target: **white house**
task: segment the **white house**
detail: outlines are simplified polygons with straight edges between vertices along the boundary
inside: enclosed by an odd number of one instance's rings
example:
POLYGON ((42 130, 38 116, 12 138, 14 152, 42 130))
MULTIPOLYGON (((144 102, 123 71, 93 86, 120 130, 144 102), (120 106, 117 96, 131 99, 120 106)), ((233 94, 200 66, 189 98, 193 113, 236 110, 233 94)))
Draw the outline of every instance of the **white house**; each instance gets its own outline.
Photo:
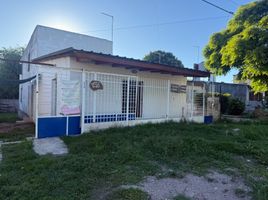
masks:
MULTIPOLYGON (((165 65, 152 63, 134 59, 111 55, 110 52, 103 52, 99 49, 78 49, 71 44, 70 47, 57 51, 43 55, 31 60, 35 65, 31 65, 30 71, 23 69, 22 78, 33 76, 33 81, 26 83, 31 90, 27 90, 31 98, 25 98, 21 94, 20 99, 22 110, 25 104, 32 108, 32 115, 29 115, 36 124, 36 137, 40 138, 44 137, 80 134, 89 130, 117 126, 133 125, 148 122, 159 122, 167 120, 192 120, 202 122, 205 114, 204 109, 204 99, 202 105, 201 112, 194 112, 194 96, 200 94, 204 97, 204 90, 198 91, 190 90, 187 86, 187 77, 208 77, 209 73, 192 69, 181 68, 165 65)), ((106 51, 110 49, 108 43, 106 51)))
MULTIPOLYGON (((24 61, 30 61, 38 57, 57 51, 67 48, 72 47, 78 49, 82 49, 87 51, 91 51, 108 54, 112 54, 112 43, 111 41, 77 33, 70 32, 53 28, 37 25, 23 54, 21 60, 24 61)), ((25 83, 20 86, 20 108, 21 114, 25 114, 33 118, 34 114, 33 101, 34 86, 30 83, 25 83)), ((24 63, 22 69, 22 73, 20 79, 26 79, 32 77, 36 75, 35 66, 30 64, 24 63)))

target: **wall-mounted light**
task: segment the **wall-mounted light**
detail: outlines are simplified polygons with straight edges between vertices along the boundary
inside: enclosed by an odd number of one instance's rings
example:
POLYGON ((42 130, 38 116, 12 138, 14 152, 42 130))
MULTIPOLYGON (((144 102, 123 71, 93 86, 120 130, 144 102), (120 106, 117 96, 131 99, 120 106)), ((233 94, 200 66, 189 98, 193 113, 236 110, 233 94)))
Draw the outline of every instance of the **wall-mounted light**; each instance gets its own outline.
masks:
POLYGON ((134 69, 130 71, 134 74, 137 74, 139 72, 135 69, 134 69))

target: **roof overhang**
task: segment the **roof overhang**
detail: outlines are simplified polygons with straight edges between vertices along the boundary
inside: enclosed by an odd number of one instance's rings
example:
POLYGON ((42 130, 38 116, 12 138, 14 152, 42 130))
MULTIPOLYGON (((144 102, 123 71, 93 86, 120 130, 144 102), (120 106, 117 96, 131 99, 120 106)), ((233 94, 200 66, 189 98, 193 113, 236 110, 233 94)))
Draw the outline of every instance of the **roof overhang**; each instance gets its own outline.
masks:
POLYGON ((147 71, 155 73, 169 74, 174 75, 189 77, 209 77, 210 73, 209 72, 191 69, 185 68, 180 68, 168 65, 153 63, 145 61, 129 58, 100 53, 92 52, 82 50, 78 50, 71 48, 62 50, 34 59, 34 61, 38 62, 42 61, 42 62, 53 59, 63 57, 67 57, 67 56, 75 58, 79 62, 93 62, 97 65, 101 65, 105 64, 110 65, 113 67, 118 67, 142 71, 147 71))

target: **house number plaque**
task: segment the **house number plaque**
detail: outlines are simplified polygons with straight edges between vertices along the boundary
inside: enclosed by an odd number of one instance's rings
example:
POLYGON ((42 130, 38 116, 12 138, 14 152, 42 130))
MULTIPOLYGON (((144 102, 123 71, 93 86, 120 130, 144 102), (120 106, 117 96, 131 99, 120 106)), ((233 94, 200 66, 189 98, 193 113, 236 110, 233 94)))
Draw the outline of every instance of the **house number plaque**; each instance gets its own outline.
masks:
POLYGON ((92 80, 89 85, 92 90, 94 91, 98 90, 102 90, 103 88, 103 86, 101 82, 96 80, 92 80))

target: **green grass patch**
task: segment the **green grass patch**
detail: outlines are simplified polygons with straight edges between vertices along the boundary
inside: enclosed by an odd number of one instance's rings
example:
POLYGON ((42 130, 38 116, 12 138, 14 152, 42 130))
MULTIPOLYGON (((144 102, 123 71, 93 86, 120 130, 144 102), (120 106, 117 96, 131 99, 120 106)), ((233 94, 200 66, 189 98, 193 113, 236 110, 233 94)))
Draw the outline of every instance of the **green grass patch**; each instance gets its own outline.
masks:
POLYGON ((114 191, 114 192, 107 196, 106 200, 149 200, 150 198, 150 196, 146 193, 138 189, 135 189, 132 188, 128 189, 122 189, 114 191))
POLYGON ((186 197, 183 195, 179 195, 175 197, 174 200, 192 200, 190 198, 186 197))
POLYGON ((0 123, 6 122, 8 123, 12 123, 17 121, 18 119, 17 113, 0 113, 0 123))
POLYGON ((238 198, 242 198, 246 197, 247 192, 240 188, 237 188, 235 191, 236 196, 240 197, 238 198))
MULTIPOLYGON (((170 122, 161 124, 147 124, 134 127, 114 128, 82 135, 77 137, 67 137, 63 138, 69 149, 69 154, 61 157, 48 156, 38 156, 34 153, 30 142, 25 142, 21 144, 5 146, 2 150, 4 158, 0 166, 0 199, 98 199, 100 188, 107 188, 112 191, 120 185, 133 184, 143 180, 145 176, 164 174, 161 165, 174 170, 175 176, 187 173, 203 174, 210 169, 216 169, 227 173, 229 168, 234 168, 245 178, 247 183, 253 188, 253 198, 258 199, 265 199, 268 189, 268 172, 267 168, 268 162, 268 125, 260 123, 256 124, 252 123, 239 124, 235 123, 218 123, 211 125, 179 123, 170 122), (239 131, 232 130, 239 129, 239 131)), ((135 191, 122 191, 119 195, 127 196, 138 195, 135 191)))

